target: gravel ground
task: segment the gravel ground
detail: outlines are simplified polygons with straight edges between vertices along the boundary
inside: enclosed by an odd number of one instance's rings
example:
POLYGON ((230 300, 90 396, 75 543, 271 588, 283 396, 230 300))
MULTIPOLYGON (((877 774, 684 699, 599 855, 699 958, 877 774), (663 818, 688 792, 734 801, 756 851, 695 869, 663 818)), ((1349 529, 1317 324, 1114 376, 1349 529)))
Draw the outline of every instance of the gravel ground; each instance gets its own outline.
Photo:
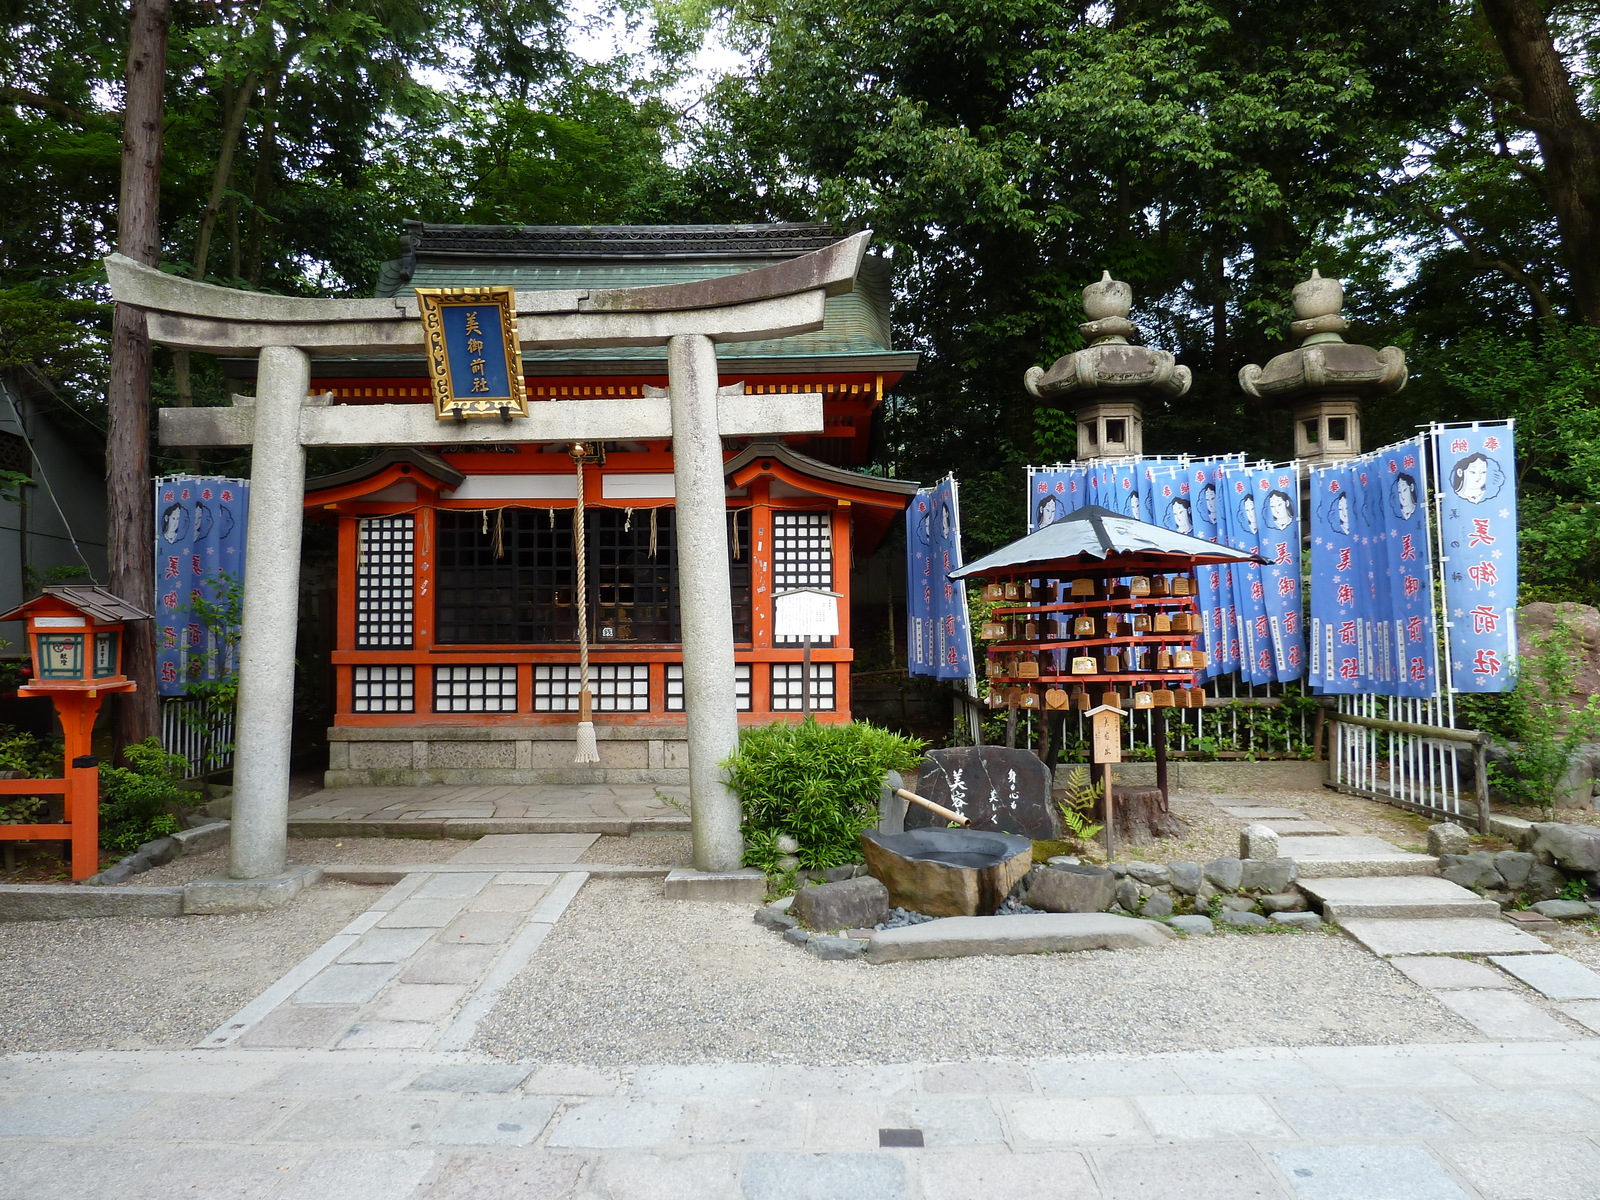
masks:
POLYGON ((307 891, 290 906, 266 912, 219 916, 0 923, 0 1053, 53 1050, 186 1048, 194 1045, 372 903, 380 889, 343 885, 324 885, 307 891))
POLYGON ((668 833, 625 837, 621 836, 602 836, 580 856, 579 861, 614 865, 675 867, 690 865, 692 858, 692 837, 686 833, 668 833))
MULTIPOLYGON (((289 838, 288 857, 291 862, 306 864, 340 864, 407 865, 446 861, 472 844, 464 840, 396 838, 289 838)), ((173 886, 226 871, 228 856, 227 847, 179 859, 133 877, 130 886, 173 886)))
POLYGON ((1482 1037, 1393 970, 1337 935, 1324 933, 1238 934, 1179 940, 1153 950, 978 958, 876 965, 820 961, 753 924, 749 906, 666 901, 652 881, 591 880, 483 1025, 473 1047, 506 1058, 609 1065, 733 1060, 825 1064, 1109 1052, 1139 1053, 1243 1046, 1478 1041, 1482 1037))

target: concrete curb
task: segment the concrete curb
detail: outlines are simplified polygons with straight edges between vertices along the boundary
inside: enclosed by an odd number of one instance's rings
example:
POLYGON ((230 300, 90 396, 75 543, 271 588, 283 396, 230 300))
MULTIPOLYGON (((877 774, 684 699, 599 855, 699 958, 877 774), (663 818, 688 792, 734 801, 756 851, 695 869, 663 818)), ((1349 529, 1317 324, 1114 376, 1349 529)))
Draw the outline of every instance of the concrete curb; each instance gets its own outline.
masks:
POLYGON ((211 849, 227 842, 230 826, 228 821, 215 821, 140 845, 134 853, 123 858, 115 865, 85 879, 77 886, 102 887, 121 884, 133 876, 181 857, 211 849))
POLYGON ((290 816, 289 837, 361 837, 455 839, 469 840, 492 834, 586 833, 616 836, 669 832, 691 832, 690 818, 677 816, 648 819, 604 818, 492 818, 429 820, 389 820, 321 818, 297 819, 290 816))
POLYGON ((144 887, 12 884, 0 886, 0 922, 69 920, 102 917, 165 917, 181 915, 183 911, 184 887, 144 887))

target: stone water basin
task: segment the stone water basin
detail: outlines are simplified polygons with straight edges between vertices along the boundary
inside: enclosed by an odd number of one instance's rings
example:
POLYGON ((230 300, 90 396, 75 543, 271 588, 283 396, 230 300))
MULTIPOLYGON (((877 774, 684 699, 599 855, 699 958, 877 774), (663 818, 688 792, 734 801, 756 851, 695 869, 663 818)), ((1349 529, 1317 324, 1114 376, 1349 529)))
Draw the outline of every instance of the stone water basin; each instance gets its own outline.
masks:
POLYGON ((862 832, 863 853, 869 872, 887 887, 890 904, 939 917, 993 915, 1015 885, 1032 866, 1032 842, 1026 838, 997 832, 955 828, 926 828, 891 834, 870 830, 862 832))

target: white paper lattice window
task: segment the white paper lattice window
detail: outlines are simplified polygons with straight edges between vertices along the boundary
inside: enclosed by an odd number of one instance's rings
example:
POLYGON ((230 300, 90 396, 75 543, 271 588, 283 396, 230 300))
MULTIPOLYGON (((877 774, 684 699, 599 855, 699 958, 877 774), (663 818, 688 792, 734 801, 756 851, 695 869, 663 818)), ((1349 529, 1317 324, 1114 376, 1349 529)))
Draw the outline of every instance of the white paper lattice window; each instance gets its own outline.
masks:
MULTIPOLYGON (((831 534, 831 514, 826 512, 774 512, 773 517, 773 592, 777 593, 796 588, 832 589, 833 571, 833 552, 831 534)), ((799 638, 774 636, 774 645, 799 645, 799 638)), ((832 639, 814 641, 814 645, 832 645, 832 639)))
POLYGON ((410 666, 355 666, 353 670, 353 711, 360 713, 409 713, 414 711, 414 668, 410 666))
MULTIPOLYGON (((590 664, 590 684, 596 712, 649 712, 649 664, 590 664)), ((535 665, 533 684, 533 711, 538 712, 577 712, 581 684, 578 665, 535 665)))
POLYGON ((514 665, 461 665, 434 667, 434 712, 515 712, 517 708, 517 686, 518 668, 514 665))
MULTIPOLYGON (((666 666, 666 710, 670 712, 684 712, 683 683, 683 669, 681 664, 672 663, 666 666)), ((736 711, 751 712, 751 665, 747 663, 735 663, 734 673, 736 711)))
POLYGON ((413 644, 414 517, 408 514, 363 519, 359 522, 356 591, 356 647, 361 648, 410 649, 413 644))
MULTIPOLYGON (((801 683, 804 669, 804 663, 773 663, 771 669, 771 711, 802 711, 801 683)), ((811 668, 811 711, 832 711, 836 708, 835 685, 835 665, 830 663, 812 663, 811 668)))

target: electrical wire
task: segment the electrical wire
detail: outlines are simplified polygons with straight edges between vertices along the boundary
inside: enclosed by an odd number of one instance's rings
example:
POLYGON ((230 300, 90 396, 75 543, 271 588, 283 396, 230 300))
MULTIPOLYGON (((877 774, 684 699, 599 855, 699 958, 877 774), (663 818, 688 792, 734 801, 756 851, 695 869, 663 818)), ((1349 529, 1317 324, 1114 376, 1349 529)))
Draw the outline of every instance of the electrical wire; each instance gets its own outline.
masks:
MULTIPOLYGON (((0 381, 0 394, 4 395, 41 481, 67 533, 68 539, 90 579, 96 583, 100 583, 82 550, 71 525, 51 484, 42 459, 35 448, 15 399, 10 389, 0 381)), ((29 532, 24 528, 21 535, 26 538, 29 532)))

